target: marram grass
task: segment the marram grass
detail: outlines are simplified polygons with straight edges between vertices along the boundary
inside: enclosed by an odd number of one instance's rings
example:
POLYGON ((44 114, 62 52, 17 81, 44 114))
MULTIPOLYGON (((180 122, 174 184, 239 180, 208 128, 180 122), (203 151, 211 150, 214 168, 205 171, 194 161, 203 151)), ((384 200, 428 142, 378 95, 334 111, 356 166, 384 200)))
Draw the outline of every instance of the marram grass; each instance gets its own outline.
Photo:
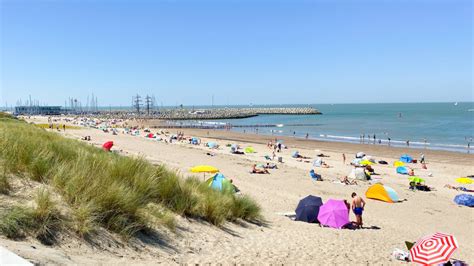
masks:
POLYGON ((6 176, 17 176, 48 184, 58 193, 71 209, 70 222, 59 218, 62 216, 56 213, 48 191, 38 192, 36 208, 32 215, 30 209, 18 207, 0 217, 0 232, 8 237, 33 232, 29 229, 31 220, 42 223, 34 231, 36 235, 52 237, 55 230, 61 230, 61 223, 66 224, 80 236, 88 236, 101 227, 128 237, 143 229, 161 227, 175 228, 175 222, 171 213, 202 219, 219 226, 225 222, 240 219, 255 221, 260 220, 260 207, 252 199, 219 192, 213 190, 195 178, 184 179, 175 172, 169 170, 164 166, 155 166, 141 158, 133 158, 105 152, 98 148, 79 142, 0 114, 0 190, 6 194, 11 189, 6 176))

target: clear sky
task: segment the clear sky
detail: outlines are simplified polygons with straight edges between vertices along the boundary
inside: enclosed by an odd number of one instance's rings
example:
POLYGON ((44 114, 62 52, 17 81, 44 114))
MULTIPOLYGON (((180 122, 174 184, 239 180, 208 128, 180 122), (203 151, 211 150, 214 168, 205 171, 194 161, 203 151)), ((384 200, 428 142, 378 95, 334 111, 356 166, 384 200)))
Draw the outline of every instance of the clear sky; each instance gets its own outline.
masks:
POLYGON ((85 103, 87 95, 95 92, 101 105, 129 105, 133 94, 152 94, 165 105, 209 105, 214 94, 214 104, 261 104, 391 102, 473 101, 473 11, 471 0, 449 0, 297 1, 163 1, 55 0, 48 1, 0 0, 1 14, 1 90, 0 105, 13 104, 20 98, 24 101, 28 96, 50 104, 63 104, 68 97, 76 97, 85 103))

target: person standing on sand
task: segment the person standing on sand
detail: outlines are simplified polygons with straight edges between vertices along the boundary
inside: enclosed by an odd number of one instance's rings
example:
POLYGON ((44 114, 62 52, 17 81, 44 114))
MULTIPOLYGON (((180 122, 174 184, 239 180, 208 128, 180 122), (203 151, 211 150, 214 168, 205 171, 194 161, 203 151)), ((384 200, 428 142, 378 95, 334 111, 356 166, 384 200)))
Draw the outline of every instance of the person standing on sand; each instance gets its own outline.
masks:
POLYGON ((306 134, 305 138, 308 139, 309 137, 309 133, 306 133, 306 134))
POLYGON ((425 163, 425 157, 424 153, 421 153, 420 156, 420 163, 423 164, 425 163))
POLYGON ((343 162, 344 166, 346 163, 346 157, 344 153, 342 154, 343 162))
POLYGON ((64 123, 63 125, 63 131, 67 130, 66 129, 66 125, 64 123))
POLYGON ((362 228, 363 224, 362 215, 366 204, 364 200, 354 192, 353 192, 351 196, 353 198, 352 203, 352 210, 354 213, 356 217, 356 223, 358 227, 358 228, 362 228))

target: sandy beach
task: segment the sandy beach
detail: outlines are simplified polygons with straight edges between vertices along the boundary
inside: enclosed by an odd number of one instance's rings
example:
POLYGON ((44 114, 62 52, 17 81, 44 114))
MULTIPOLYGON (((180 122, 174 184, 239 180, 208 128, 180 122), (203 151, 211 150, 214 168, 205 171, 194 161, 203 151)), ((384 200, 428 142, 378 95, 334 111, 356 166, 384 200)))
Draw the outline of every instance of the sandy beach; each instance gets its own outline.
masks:
MULTIPOLYGON (((63 239, 59 246, 43 247, 33 240, 17 242, 0 238, 2 245, 23 257, 40 263, 69 264, 150 264, 193 263, 254 264, 292 264, 383 265, 404 263, 391 258, 391 253, 396 248, 404 249, 404 241, 415 241, 423 236, 438 232, 456 235, 460 248, 452 256, 470 263, 474 262, 474 209, 456 205, 452 199, 461 192, 443 187, 447 184, 457 185, 454 180, 460 177, 474 174, 474 155, 450 152, 387 147, 383 146, 314 141, 287 137, 280 137, 288 148, 277 154, 283 158, 283 163, 278 163, 278 169, 272 169, 268 175, 249 174, 253 163, 266 163, 264 156, 272 154, 272 150, 265 145, 275 137, 215 130, 180 129, 187 136, 200 137, 202 142, 214 141, 220 144, 219 150, 182 143, 167 143, 145 138, 143 131, 139 137, 121 133, 117 135, 90 128, 57 132, 69 138, 80 139, 85 136, 91 136, 90 144, 99 146, 106 141, 112 140, 115 144, 114 149, 128 156, 141 156, 156 164, 164 164, 179 171, 184 176, 190 176, 189 169, 195 165, 204 164, 215 166, 244 193, 251 196, 262 206, 266 225, 227 223, 222 229, 194 220, 180 219, 177 232, 167 232, 163 237, 167 245, 144 244, 139 247, 96 247, 81 243, 76 239, 63 239), (395 188, 403 202, 392 204, 369 199, 363 216, 365 229, 356 230, 324 228, 319 225, 293 221, 282 214, 294 212, 299 200, 309 195, 321 196, 324 201, 331 199, 350 199, 351 192, 355 192, 365 198, 365 192, 372 182, 361 182, 350 186, 337 183, 340 177, 348 175, 353 167, 349 163, 359 151, 388 162, 388 165, 374 165, 377 175, 374 180, 395 188), (421 169, 421 164, 411 164, 417 176, 426 179, 426 184, 436 189, 430 192, 409 191, 407 176, 397 175, 392 164, 400 155, 407 153, 418 159, 420 152, 425 153, 428 169, 421 169), (319 152, 329 156, 324 159, 332 168, 313 168, 312 163, 300 162, 290 156, 295 150, 314 159, 319 152), (236 143, 242 147, 253 146, 257 153, 241 155, 230 154, 227 144, 236 143), (323 176, 324 182, 312 181, 308 173, 311 168, 323 176), (347 156, 346 165, 342 161, 342 152, 347 156), (213 152, 216 156, 208 156, 207 152, 213 152)), ((46 117, 32 117, 28 122, 45 123, 46 117)), ((352 212, 349 219, 356 220, 352 212)), ((464 185, 472 190, 474 185, 464 185)), ((168 130, 173 134, 178 130, 168 130)))

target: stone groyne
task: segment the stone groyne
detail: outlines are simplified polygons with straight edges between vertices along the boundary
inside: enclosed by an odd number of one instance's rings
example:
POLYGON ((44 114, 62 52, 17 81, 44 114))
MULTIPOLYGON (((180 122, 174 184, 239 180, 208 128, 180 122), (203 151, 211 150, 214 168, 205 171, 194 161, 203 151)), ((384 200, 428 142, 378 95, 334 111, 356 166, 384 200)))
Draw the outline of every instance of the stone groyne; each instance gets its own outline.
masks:
POLYGON ((239 108, 233 107, 231 108, 215 108, 203 109, 173 108, 154 110, 148 114, 141 111, 140 114, 129 110, 125 111, 103 111, 92 113, 77 113, 74 115, 81 115, 107 119, 144 119, 167 120, 200 120, 223 119, 237 119, 257 116, 262 114, 283 115, 318 115, 322 113, 318 110, 311 107, 302 107, 258 108, 239 108))
POLYGON ((198 120, 221 119, 233 119, 253 117, 261 114, 286 115, 314 115, 321 114, 321 112, 314 108, 307 107, 303 108, 235 108, 203 109, 197 110, 181 109, 163 110, 158 113, 154 113, 150 118, 168 120, 198 120))

